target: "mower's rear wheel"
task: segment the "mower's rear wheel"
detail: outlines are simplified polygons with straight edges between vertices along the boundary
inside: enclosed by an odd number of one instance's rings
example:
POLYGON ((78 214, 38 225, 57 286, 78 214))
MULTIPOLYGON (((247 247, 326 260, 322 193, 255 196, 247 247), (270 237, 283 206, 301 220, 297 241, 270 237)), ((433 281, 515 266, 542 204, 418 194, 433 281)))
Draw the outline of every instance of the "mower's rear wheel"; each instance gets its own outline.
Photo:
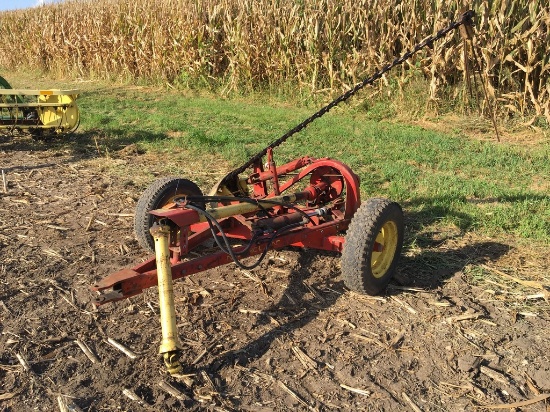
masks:
MULTIPOLYGON (((202 192, 196 184, 187 179, 172 177, 167 177, 156 180, 141 195, 137 203, 134 221, 134 228, 136 237, 141 247, 149 251, 154 252, 154 241, 150 233, 150 229, 156 218, 148 213, 152 210, 167 208, 171 208, 175 206, 175 199, 185 195, 194 196, 203 196, 202 192)), ((194 204, 197 206, 203 208, 205 207, 204 203, 194 204)))
POLYGON ((404 233, 404 221, 402 209, 398 204, 386 199, 374 198, 361 205, 354 215, 347 231, 341 260, 342 276, 347 287, 354 291, 371 295, 376 295, 384 289, 393 277, 402 246, 404 233))

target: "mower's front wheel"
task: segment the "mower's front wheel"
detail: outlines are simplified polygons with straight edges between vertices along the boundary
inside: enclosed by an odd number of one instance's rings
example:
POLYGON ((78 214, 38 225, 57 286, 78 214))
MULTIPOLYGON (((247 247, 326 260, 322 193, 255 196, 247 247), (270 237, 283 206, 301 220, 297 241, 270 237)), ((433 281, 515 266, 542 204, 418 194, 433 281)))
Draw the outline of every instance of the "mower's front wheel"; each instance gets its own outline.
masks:
MULTIPOLYGON (((150 229, 154 222, 155 218, 149 212, 156 209, 171 208, 175 206, 175 199, 186 195, 193 196, 203 196, 202 192, 196 184, 187 179, 172 177, 166 177, 154 181, 141 195, 137 203, 134 221, 134 229, 137 240, 141 247, 149 251, 154 252, 154 240, 150 233, 150 229)), ((195 205, 204 209, 205 205, 202 203, 195 205)))
POLYGON ((375 295, 379 293, 387 286, 394 274, 402 246, 404 233, 404 219, 401 207, 396 203, 386 199, 378 198, 372 198, 360 206, 354 215, 347 231, 341 260, 342 276, 347 287, 354 291, 371 295, 375 295))

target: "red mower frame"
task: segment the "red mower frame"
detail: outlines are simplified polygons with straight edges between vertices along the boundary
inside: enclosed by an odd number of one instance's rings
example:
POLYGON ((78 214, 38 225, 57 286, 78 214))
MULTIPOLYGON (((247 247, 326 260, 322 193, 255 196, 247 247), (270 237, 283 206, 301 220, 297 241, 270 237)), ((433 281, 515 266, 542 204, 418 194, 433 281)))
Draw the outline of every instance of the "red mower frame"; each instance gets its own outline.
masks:
MULTIPOLYGON (((263 253, 267 248, 278 249, 291 246, 341 252, 345 241, 343 234, 360 205, 359 177, 346 165, 330 158, 315 159, 310 157, 303 157, 278 167, 275 166, 272 149, 268 149, 265 167, 260 160, 254 164, 252 174, 241 183, 253 188, 249 199, 254 202, 241 203, 240 197, 231 201, 218 202, 215 208, 206 209, 210 214, 217 217, 227 238, 255 243, 239 255, 239 259, 263 253), (294 227, 273 238, 273 231, 289 225, 294 227), (309 177, 309 181, 301 191, 289 192, 309 177), (284 177, 289 177, 284 181, 280 181, 284 177), (258 231, 264 232, 258 237, 258 231), (300 207, 296 202, 303 203, 300 207)), ((173 197, 163 208, 149 211, 157 220, 164 220, 171 226, 170 247, 170 261, 173 280, 227 264, 234 260, 230 254, 222 250, 189 260, 182 260, 195 248, 214 236, 209 223, 197 210, 190 209, 187 196, 173 197)), ((145 289, 157 285, 156 259, 153 257, 131 268, 123 269, 108 276, 92 286, 92 290, 100 293, 93 303, 97 306, 124 299, 141 293, 145 289)), ((224 191, 215 187, 214 192, 224 191)))

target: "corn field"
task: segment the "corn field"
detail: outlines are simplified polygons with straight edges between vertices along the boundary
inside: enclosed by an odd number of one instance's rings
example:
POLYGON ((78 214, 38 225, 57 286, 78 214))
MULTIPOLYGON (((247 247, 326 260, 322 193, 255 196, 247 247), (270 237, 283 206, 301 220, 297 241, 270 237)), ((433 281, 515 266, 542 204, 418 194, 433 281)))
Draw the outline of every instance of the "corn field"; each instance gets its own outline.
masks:
MULTIPOLYGON (((163 79, 171 84, 202 81, 223 84, 227 90, 253 90, 290 83, 313 91, 340 91, 348 88, 455 19, 465 4, 460 0, 421 1, 417 0, 195 0, 77 0, 35 8, 0 13, 0 66, 11 69, 24 68, 82 77, 120 78, 155 80, 163 79)), ((430 84, 430 99, 437 99, 443 92, 456 99, 465 99, 466 81, 476 71, 484 75, 489 95, 498 101, 499 108, 510 114, 544 116, 550 124, 550 6, 547 0, 478 0, 472 6, 476 12, 476 37, 474 41, 482 65, 469 71, 465 71, 464 44, 457 32, 435 43, 432 49, 424 50, 389 74, 401 85, 414 76, 423 76, 430 84)))

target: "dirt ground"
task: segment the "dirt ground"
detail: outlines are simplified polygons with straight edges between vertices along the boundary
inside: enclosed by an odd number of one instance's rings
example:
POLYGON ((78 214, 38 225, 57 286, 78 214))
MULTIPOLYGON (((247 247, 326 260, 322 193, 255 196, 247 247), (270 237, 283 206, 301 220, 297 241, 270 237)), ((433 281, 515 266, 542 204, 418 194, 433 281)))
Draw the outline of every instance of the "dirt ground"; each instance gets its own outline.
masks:
POLYGON ((94 296, 88 287, 109 274, 147 258, 134 239, 132 213, 146 183, 129 173, 124 179, 110 173, 110 166, 142 168, 152 159, 131 150, 101 160, 93 150, 74 150, 69 146, 36 144, 28 139, 0 141, 0 166, 7 178, 7 192, 0 195, 0 411, 61 411, 60 401, 71 411, 174 411, 178 410, 247 411, 363 411, 482 411, 501 404, 516 404, 501 409, 521 411, 550 411, 550 356, 548 291, 536 286, 549 283, 550 261, 547 247, 511 238, 490 239, 474 234, 417 233, 419 241, 404 250, 396 278, 382 296, 362 296, 348 291, 342 283, 338 255, 313 251, 287 250, 270 253, 261 267, 250 273, 242 271, 232 264, 175 282, 178 330, 184 347, 181 358, 186 376, 174 378, 166 374, 158 354, 160 332, 157 289, 153 287, 139 296, 95 309, 90 303, 94 296), (133 360, 107 342, 112 338, 136 353, 133 360), (85 343, 98 359, 93 363, 76 342, 85 343), (158 385, 167 382, 180 393, 172 395, 158 385), (520 285, 521 278, 535 283, 520 285))

